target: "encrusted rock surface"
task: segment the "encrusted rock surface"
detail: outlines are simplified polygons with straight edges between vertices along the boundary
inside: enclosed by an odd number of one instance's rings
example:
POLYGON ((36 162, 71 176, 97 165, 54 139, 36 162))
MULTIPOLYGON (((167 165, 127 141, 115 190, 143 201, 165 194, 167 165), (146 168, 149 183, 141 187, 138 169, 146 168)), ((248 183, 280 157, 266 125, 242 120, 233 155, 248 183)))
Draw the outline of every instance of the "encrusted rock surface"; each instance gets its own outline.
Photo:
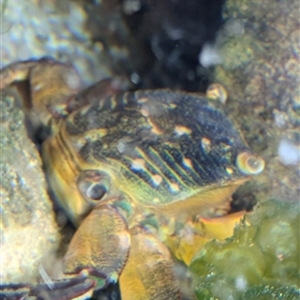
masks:
POLYGON ((109 69, 108 61, 102 43, 92 43, 91 36, 85 29, 85 24, 87 20, 87 16, 82 6, 73 1, 24 0, 17 3, 7 0, 5 3, 1 17, 1 68, 10 63, 21 60, 26 60, 30 58, 52 57, 62 61, 70 63, 74 65, 80 74, 84 84, 87 85, 112 75, 109 69))
POLYGON ((215 68, 214 81, 223 84, 228 91, 229 99, 225 109, 237 122, 251 148, 257 153, 263 156, 266 161, 266 169, 258 179, 263 198, 276 198, 285 201, 295 201, 299 206, 300 158, 300 117, 299 113, 300 105, 300 51, 299 40, 300 34, 299 1, 289 0, 284 2, 267 0, 261 1, 228 0, 224 10, 224 17, 227 21, 217 42, 222 63, 215 68))
POLYGON ((0 253, 1 265, 0 281, 3 283, 34 283, 40 275, 39 268, 45 264, 49 257, 54 255, 58 247, 60 240, 60 236, 55 219, 52 203, 48 197, 46 183, 42 168, 40 156, 36 147, 28 137, 24 122, 24 115, 18 106, 16 101, 18 97, 16 91, 11 90, 7 90, 1 93, 0 108, 0 123, 1 127, 0 136, 0 193, 1 200, 0 204, 1 218, 0 224, 1 244, 1 249, 0 253))

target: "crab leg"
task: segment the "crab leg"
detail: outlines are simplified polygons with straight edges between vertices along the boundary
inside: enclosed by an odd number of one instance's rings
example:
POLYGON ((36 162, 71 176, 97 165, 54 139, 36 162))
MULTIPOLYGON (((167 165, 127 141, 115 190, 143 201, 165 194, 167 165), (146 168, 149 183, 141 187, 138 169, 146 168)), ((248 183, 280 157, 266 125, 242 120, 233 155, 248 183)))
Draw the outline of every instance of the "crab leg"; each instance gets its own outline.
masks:
POLYGON ((0 90, 4 89, 5 87, 14 82, 19 81, 23 81, 29 79, 31 70, 38 65, 38 61, 30 60, 29 61, 19 62, 11 64, 8 66, 2 69, 0 73, 0 90))
MULTIPOLYGON (((92 279, 86 278, 82 276, 74 278, 60 282, 54 282, 53 287, 49 288, 46 284, 42 284, 31 288, 30 296, 37 297, 33 299, 58 300, 82 299, 86 299, 87 296, 91 294, 91 292, 95 286, 96 282, 92 279)), ((30 297, 28 299, 32 299, 30 297)))
POLYGON ((9 65, 0 71, 0 90, 13 83, 28 80, 30 89, 30 99, 24 100, 24 106, 31 114, 31 118, 34 123, 41 123, 47 125, 51 117, 59 118, 68 114, 68 104, 74 97, 80 88, 80 80, 79 76, 74 68, 68 64, 64 64, 52 59, 45 58, 38 60, 31 60, 19 62, 9 65))
POLYGON ((74 236, 69 246, 65 259, 65 272, 68 274, 77 274, 85 270, 91 275, 106 279, 106 284, 117 281, 120 275, 120 288, 122 296, 122 300, 158 300, 180 299, 178 288, 178 283, 172 268, 173 264, 167 247, 158 240, 152 235, 137 227, 133 229, 129 232, 125 221, 115 208, 109 205, 99 205, 84 219, 74 236))
POLYGON ((54 300, 61 300, 80 299, 85 298, 86 294, 93 290, 96 282, 92 279, 87 278, 83 276, 79 276, 79 277, 68 279, 61 281, 53 282, 53 286, 49 286, 46 284, 39 284, 34 286, 30 285, 20 284, 16 284, 0 285, 0 299, 7 300, 12 299, 19 300, 35 300, 39 299, 54 300))
POLYGON ((90 275, 105 279, 107 283, 116 282, 120 273, 125 265, 129 253, 130 243, 130 235, 127 229, 127 224, 123 218, 112 206, 106 205, 101 205, 94 208, 90 214, 85 218, 76 232, 69 246, 64 260, 65 270, 65 274, 77 274, 86 271, 90 275))
POLYGON ((173 265, 169 251, 166 246, 152 235, 139 228, 134 228, 131 232, 131 244, 130 255, 125 267, 120 276, 120 289, 122 297, 122 300, 172 300, 180 299, 180 296, 178 288, 179 284, 177 279, 174 274, 173 265))
POLYGON ((24 103, 24 107, 28 108, 33 115, 33 119, 35 115, 41 123, 46 124, 51 117, 58 118, 65 116, 70 112, 97 100, 110 96, 129 89, 130 83, 124 78, 120 76, 115 78, 109 78, 103 79, 77 95, 76 95, 80 89, 81 81, 77 72, 71 65, 54 60, 50 58, 43 58, 38 60, 31 60, 23 61, 11 64, 0 70, 0 90, 14 83, 28 80, 30 85, 30 103, 24 103))

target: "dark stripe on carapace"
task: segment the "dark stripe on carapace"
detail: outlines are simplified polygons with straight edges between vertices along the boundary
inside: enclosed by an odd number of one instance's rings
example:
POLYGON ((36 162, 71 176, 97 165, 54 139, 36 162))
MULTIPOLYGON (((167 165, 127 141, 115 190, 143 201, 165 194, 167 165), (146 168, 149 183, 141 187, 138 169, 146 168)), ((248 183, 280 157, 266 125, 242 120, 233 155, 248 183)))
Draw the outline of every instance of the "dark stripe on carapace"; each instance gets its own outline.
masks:
POLYGON ((197 175, 194 170, 193 167, 191 168, 184 165, 183 160, 183 155, 180 155, 180 159, 179 163, 178 160, 174 159, 174 158, 168 150, 165 149, 161 151, 160 150, 159 154, 166 165, 167 165, 173 170, 180 176, 182 182, 189 186, 193 186, 197 183, 194 178, 194 177, 198 176, 197 175), (190 174, 193 173, 193 176, 190 174))
MULTIPOLYGON (((168 177, 161 169, 161 167, 159 163, 149 156, 149 151, 145 151, 145 150, 140 148, 135 150, 139 151, 138 152, 142 157, 142 159, 144 159, 147 165, 146 169, 150 171, 153 174, 157 174, 161 176, 167 183, 169 185, 172 183, 168 177)), ((145 148, 148 149, 150 148, 145 148)))
POLYGON ((180 170, 176 167, 176 163, 174 160, 172 164, 168 165, 166 162, 165 158, 166 157, 162 158, 162 154, 164 154, 164 150, 157 151, 152 147, 148 147, 147 149, 150 160, 157 166, 158 166, 160 170, 169 181, 174 183, 175 182, 182 186, 187 184, 188 185, 187 181, 188 178, 181 172, 178 171, 180 170))
POLYGON ((194 166, 194 157, 191 153, 186 151, 184 152, 181 150, 171 147, 167 147, 167 149, 166 150, 171 157, 171 159, 177 163, 179 165, 183 165, 183 167, 190 178, 198 185, 202 185, 201 177, 197 171, 194 166), (185 167, 183 164, 183 159, 185 158, 190 160, 192 164, 192 168, 185 167))

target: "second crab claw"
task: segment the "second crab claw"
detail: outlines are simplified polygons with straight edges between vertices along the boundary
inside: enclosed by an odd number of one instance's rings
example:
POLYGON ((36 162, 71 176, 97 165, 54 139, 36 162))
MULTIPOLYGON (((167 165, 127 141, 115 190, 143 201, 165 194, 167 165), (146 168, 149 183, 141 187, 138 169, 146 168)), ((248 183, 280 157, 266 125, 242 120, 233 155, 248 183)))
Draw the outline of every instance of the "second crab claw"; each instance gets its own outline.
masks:
POLYGON ((29 286, 20 284, 10 285, 0 285, 0 299, 7 300, 61 300, 82 299, 86 299, 91 296, 93 290, 96 284, 96 281, 90 278, 83 276, 76 277, 60 281, 57 281, 50 284, 41 284, 34 286, 29 286))

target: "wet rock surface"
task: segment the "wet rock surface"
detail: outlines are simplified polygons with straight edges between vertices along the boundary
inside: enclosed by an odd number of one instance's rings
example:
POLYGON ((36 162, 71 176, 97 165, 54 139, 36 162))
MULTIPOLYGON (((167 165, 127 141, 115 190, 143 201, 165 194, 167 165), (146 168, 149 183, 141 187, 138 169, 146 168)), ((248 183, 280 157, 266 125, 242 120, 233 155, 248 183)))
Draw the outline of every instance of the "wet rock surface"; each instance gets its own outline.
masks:
POLYGON ((225 108, 232 117, 238 124, 252 149, 263 156, 266 161, 266 169, 259 179, 261 199, 274 198, 296 202, 299 206, 299 168, 300 164, 299 131, 299 95, 300 91, 299 62, 300 55, 299 40, 299 2, 291 0, 286 2, 275 2, 267 0, 261 2, 249 1, 230 0, 225 3, 224 17, 227 21, 217 41, 218 48, 223 62, 215 67, 214 76, 214 81, 223 84, 228 91, 229 101, 225 108))
POLYGON ((41 161, 39 153, 36 147, 28 137, 24 122, 24 115, 17 104, 18 93, 14 90, 5 90, 1 95, 0 108, 1 118, 0 153, 0 177, 1 201, 0 205, 1 215, 1 260, 3 267, 1 268, 0 279, 2 283, 36 283, 39 276, 39 268, 42 267, 49 256, 53 256, 58 247, 60 241, 60 237, 55 219, 52 203, 48 197, 45 178, 43 173, 41 161))
POLYGON ((112 76, 105 52, 102 43, 93 43, 90 33, 85 30, 85 24, 87 20, 87 15, 84 9, 74 1, 65 0, 61 1, 34 0, 30 1, 26 0, 19 2, 17 6, 13 1, 3 1, 1 5, 3 10, 1 28, 2 48, 1 68, 10 63, 22 60, 27 60, 31 58, 51 57, 74 65, 80 74, 84 85, 88 85, 107 77, 112 76))

